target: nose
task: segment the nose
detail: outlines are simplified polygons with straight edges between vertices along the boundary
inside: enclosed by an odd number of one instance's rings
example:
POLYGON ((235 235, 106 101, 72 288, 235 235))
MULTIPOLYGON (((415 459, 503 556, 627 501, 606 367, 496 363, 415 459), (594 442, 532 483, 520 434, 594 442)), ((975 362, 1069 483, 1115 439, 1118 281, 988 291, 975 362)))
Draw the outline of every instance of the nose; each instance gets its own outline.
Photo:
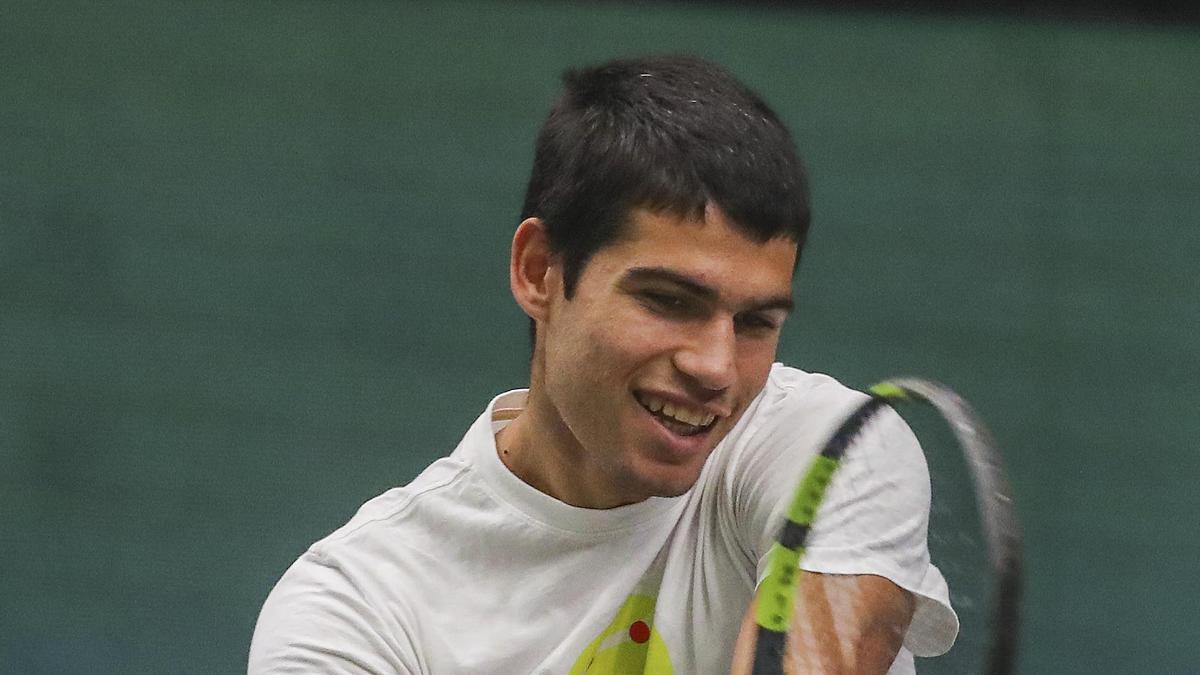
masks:
POLYGON ((709 391, 722 391, 734 385, 736 374, 735 360, 736 348, 736 336, 732 318, 715 318, 694 334, 683 347, 676 351, 673 360, 677 369, 694 380, 700 386, 709 391))

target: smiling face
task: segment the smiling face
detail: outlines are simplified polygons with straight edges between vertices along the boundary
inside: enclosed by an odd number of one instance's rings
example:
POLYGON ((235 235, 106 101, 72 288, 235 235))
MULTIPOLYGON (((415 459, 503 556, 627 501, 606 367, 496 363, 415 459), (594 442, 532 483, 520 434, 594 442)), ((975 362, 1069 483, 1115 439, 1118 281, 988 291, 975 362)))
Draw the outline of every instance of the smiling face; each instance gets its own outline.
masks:
POLYGON ((762 388, 774 360, 781 326, 791 306, 791 282, 797 246, 785 237, 758 243, 738 231, 717 208, 709 207, 702 221, 635 209, 620 239, 598 250, 584 267, 571 300, 563 297, 561 269, 552 256, 546 256, 543 294, 531 304, 513 282, 518 301, 538 322, 530 396, 507 445, 514 450, 513 470, 529 483, 569 504, 603 508, 686 492, 696 481, 707 457, 762 388))

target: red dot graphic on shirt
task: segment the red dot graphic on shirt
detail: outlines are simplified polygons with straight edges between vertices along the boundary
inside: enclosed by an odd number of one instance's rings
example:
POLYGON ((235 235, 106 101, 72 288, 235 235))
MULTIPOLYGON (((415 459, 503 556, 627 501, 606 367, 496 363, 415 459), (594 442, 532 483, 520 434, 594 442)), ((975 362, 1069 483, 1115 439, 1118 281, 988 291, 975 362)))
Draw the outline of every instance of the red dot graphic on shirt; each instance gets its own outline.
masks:
POLYGON ((649 640, 651 631, 648 625, 644 622, 640 620, 635 622, 630 626, 629 631, 630 638, 636 643, 644 643, 649 640))

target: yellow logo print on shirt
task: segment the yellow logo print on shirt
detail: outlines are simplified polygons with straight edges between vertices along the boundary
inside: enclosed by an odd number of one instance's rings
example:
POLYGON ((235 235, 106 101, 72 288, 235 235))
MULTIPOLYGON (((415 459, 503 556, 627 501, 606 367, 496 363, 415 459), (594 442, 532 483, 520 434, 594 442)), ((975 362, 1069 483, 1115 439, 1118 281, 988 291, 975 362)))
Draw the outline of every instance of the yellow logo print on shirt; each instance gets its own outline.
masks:
POLYGON ((665 641, 653 627, 653 620, 656 598, 642 595, 631 595, 621 607, 612 622, 587 646, 570 671, 570 675, 672 675, 673 671, 665 641))

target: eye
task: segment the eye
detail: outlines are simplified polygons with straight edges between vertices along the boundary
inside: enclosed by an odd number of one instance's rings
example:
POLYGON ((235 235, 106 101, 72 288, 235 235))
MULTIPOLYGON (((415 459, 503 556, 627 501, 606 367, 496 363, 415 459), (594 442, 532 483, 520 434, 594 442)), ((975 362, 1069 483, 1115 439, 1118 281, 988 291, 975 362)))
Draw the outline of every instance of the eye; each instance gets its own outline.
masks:
POLYGON ((644 290, 638 294, 642 301, 652 310, 661 314, 674 315, 684 315, 693 309, 687 299, 665 292, 650 290, 644 290))
POLYGON ((765 314, 753 313, 738 315, 735 319, 736 327, 742 330, 753 332, 764 332, 777 330, 780 326, 780 322, 773 317, 765 314))

